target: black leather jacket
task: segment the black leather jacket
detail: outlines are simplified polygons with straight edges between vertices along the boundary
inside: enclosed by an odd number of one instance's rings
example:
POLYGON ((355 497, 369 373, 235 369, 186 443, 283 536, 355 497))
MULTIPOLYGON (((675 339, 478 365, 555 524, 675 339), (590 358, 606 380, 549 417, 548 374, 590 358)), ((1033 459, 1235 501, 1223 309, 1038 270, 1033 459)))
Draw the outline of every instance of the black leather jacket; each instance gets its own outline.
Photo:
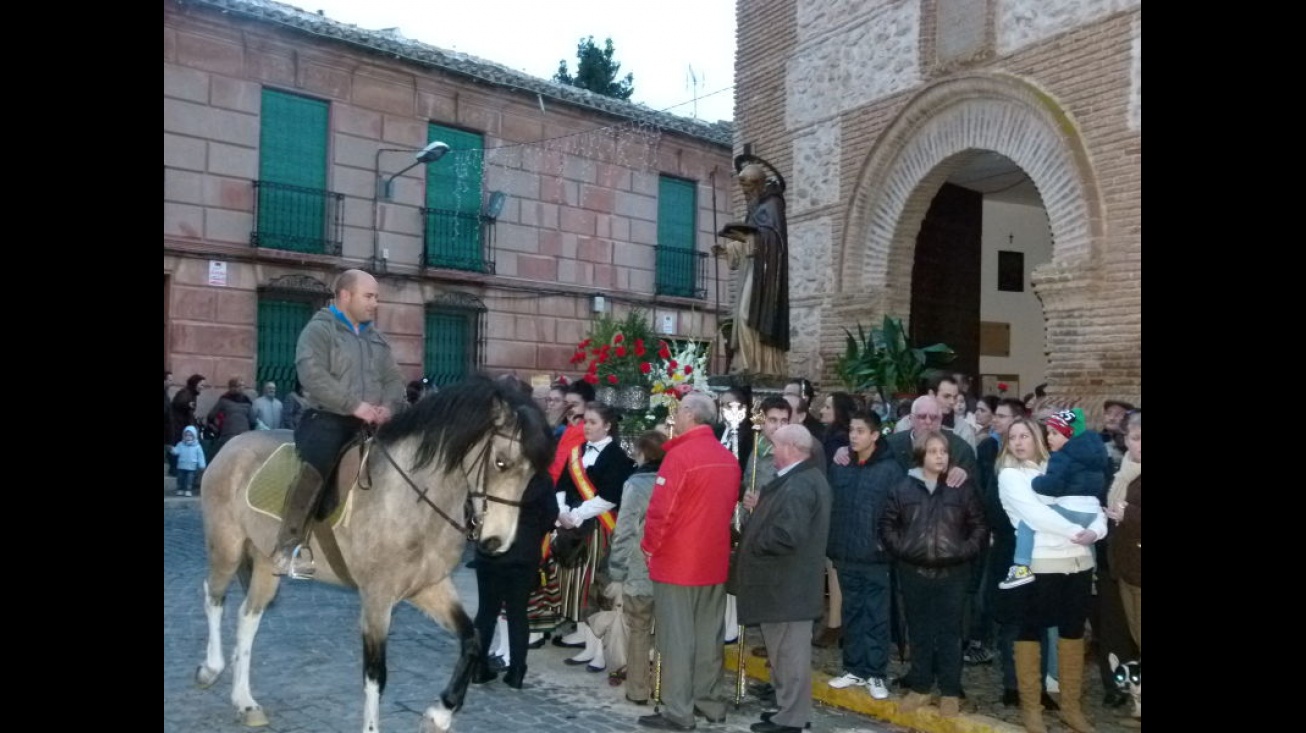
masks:
POLYGON ((903 562, 928 568, 941 568, 964 563, 978 554, 988 530, 980 498, 969 480, 960 487, 951 488, 941 479, 932 494, 921 479, 909 474, 891 489, 879 522, 881 540, 891 555, 903 562))

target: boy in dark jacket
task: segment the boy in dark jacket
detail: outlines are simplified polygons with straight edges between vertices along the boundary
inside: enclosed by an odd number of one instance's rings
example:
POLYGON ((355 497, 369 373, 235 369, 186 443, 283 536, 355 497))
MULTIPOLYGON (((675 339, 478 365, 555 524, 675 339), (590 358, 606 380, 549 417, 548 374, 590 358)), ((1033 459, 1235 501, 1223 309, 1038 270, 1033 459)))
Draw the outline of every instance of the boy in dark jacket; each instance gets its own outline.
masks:
MULTIPOLYGON (((1034 478, 1032 488, 1054 511, 1085 528, 1094 520, 1105 498, 1105 473, 1108 457, 1105 448, 1098 437, 1085 431, 1082 409, 1057 412, 1047 418, 1048 447, 1052 452, 1044 475, 1034 478)), ((1011 589, 1034 581, 1035 577, 1029 567, 1034 544, 1034 530, 1021 521, 1016 527, 1016 548, 1013 563, 1006 578, 998 584, 1000 589, 1011 589)))

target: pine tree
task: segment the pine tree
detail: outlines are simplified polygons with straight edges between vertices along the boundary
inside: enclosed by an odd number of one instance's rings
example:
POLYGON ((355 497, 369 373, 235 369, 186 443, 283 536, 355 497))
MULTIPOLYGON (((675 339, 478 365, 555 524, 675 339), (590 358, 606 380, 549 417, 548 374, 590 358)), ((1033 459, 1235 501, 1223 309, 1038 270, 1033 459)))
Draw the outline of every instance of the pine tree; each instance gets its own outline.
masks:
POLYGON ((565 84, 586 89, 599 94, 627 101, 633 93, 633 73, 628 73, 621 81, 616 80, 621 64, 613 61, 614 47, 611 38, 606 39, 605 46, 602 50, 594 42, 592 35, 579 41, 576 54, 578 63, 575 77, 569 73, 567 61, 562 59, 553 80, 565 84))

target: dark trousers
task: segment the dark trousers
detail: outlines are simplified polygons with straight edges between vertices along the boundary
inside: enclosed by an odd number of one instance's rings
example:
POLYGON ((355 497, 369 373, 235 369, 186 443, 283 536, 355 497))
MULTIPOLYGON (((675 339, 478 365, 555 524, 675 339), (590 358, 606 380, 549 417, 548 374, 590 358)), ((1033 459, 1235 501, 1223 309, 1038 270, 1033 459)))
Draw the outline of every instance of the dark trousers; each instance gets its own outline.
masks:
POLYGON ((501 607, 506 615, 508 629, 509 669, 525 669, 529 631, 527 616, 527 603, 532 590, 539 581, 538 568, 525 565, 501 565, 478 558, 476 572, 478 587, 478 608, 474 624, 480 635, 483 651, 488 648, 494 633, 497 620, 501 607))
POLYGON ((987 586, 990 576, 989 562, 990 548, 986 542, 979 554, 968 564, 969 572, 964 605, 964 618, 965 640, 976 641, 988 646, 994 638, 994 619, 987 586))
POLYGON ((1075 573, 1037 573, 1035 582, 1002 592, 1016 594, 1025 609, 1024 618, 1020 624, 1017 641, 1038 641, 1045 638, 1047 627, 1057 627, 1059 639, 1083 639, 1092 589, 1092 569, 1075 573))
POLYGON ((887 563, 861 565, 835 564, 842 593, 843 657, 844 670, 864 679, 872 677, 887 678, 890 640, 890 594, 889 567, 887 563))
POLYGON ((321 477, 326 480, 344 446, 362 430, 366 423, 356 417, 341 415, 315 409, 310 409, 305 411, 294 433, 296 451, 302 460, 316 469, 321 477))
POLYGON ((937 682, 941 696, 961 697, 962 647, 962 607, 968 579, 967 569, 965 565, 934 571, 929 578, 908 565, 900 565, 898 575, 903 597, 903 604, 911 641, 911 668, 905 683, 914 692, 929 693, 937 682))

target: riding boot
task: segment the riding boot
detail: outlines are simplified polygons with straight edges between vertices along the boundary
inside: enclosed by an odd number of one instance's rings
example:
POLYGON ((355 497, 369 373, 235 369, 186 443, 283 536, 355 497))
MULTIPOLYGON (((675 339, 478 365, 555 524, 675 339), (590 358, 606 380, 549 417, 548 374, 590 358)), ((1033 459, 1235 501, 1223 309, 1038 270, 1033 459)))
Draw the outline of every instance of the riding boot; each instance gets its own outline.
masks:
POLYGON ((1084 639, 1058 639, 1058 669, 1060 692, 1060 719, 1076 733, 1095 733, 1095 729, 1085 716, 1082 707, 1084 663, 1084 639))
POLYGON ((273 557, 273 572, 278 575, 289 575, 293 578, 311 576, 315 570, 311 561, 298 554, 307 537, 306 530, 312 512, 317 503, 324 481, 318 471, 309 464, 302 464, 296 481, 287 493, 282 513, 282 522, 279 529, 276 548, 273 557))
POLYGON ((1042 690, 1041 655, 1040 641, 1016 641, 1013 645, 1015 667, 1019 694, 1022 723, 1027 733, 1047 733, 1047 729, 1043 721, 1041 700, 1042 690))

